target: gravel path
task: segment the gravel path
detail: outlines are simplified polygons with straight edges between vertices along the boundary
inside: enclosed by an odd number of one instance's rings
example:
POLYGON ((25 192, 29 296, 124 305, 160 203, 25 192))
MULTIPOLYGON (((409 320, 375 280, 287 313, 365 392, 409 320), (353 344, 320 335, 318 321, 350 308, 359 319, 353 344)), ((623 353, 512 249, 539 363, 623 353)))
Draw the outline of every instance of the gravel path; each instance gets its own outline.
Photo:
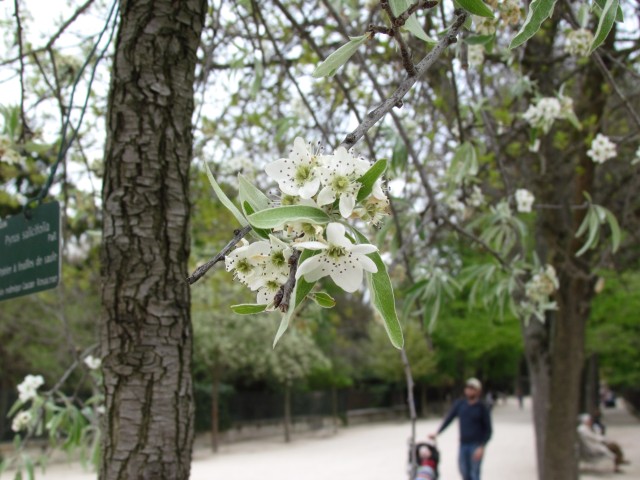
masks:
MULTIPOLYGON (((375 480, 406 479, 407 441, 410 427, 408 421, 358 426, 340 430, 337 434, 323 433, 296 439, 288 445, 278 438, 223 446, 219 454, 214 455, 204 448, 196 449, 192 466, 192 480, 249 480, 257 477, 263 480, 334 480, 358 479, 375 480)), ((528 405, 522 410, 518 409, 513 399, 506 405, 499 405, 494 410, 494 435, 487 448, 483 469, 483 478, 493 480, 536 480, 534 438, 528 405)), ((607 478, 624 479, 640 479, 640 422, 621 409, 605 411, 605 422, 608 426, 608 436, 620 443, 631 462, 622 474, 612 474, 610 465, 603 463, 583 474, 581 478, 592 480, 607 478)), ((440 466, 441 480, 459 480, 456 463, 458 432, 453 424, 438 440, 442 458, 440 466)), ((37 475, 39 480, 94 480, 96 475, 82 470, 77 464, 50 465, 45 475, 37 475)), ((437 429, 440 419, 418 421, 418 436, 422 438, 437 429)), ((12 478, 8 473, 2 479, 12 478)))

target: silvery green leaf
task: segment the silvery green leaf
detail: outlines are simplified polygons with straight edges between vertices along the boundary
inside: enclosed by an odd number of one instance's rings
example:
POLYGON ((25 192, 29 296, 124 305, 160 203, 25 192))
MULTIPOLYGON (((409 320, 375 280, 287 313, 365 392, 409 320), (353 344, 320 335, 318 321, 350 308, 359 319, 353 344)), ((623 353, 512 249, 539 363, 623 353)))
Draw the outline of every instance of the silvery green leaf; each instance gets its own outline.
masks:
MULTIPOLYGON (((367 255, 376 265, 378 269, 376 273, 365 272, 373 306, 383 318, 386 331, 392 344, 399 349, 403 347, 404 341, 402 330, 398 320, 395 305, 395 301, 393 289, 386 267, 378 252, 367 255)), ((360 243, 368 243, 367 238, 355 229, 354 232, 360 243)))
POLYGON ((309 206, 293 205, 283 206, 260 211, 248 216, 248 220, 252 227, 269 229, 281 226, 285 223, 292 222, 302 222, 316 224, 324 224, 329 223, 330 217, 321 209, 309 206))
POLYGON ((364 35, 355 37, 350 37, 349 41, 327 57, 324 61, 319 64, 312 74, 313 78, 319 78, 328 76, 332 76, 336 73, 337 69, 344 65, 355 53, 361 45, 369 39, 369 33, 364 35))
POLYGON ((238 175, 239 195, 241 202, 247 201, 251 206, 255 212, 267 209, 270 203, 267 196, 242 175, 238 175))
MULTIPOLYGON (((405 21, 404 28, 418 38, 428 43, 437 43, 428 36, 420 24, 415 13, 414 13, 405 21)), ((392 11, 395 16, 398 16, 410 8, 410 2, 407 0, 390 0, 389 3, 391 7, 392 11)))
POLYGON ((206 172, 210 183, 216 195, 221 202, 232 214, 238 221, 242 226, 246 226, 248 224, 247 220, 244 216, 231 200, 228 198, 215 179, 209 167, 207 162, 205 161, 206 172))
POLYGON ((513 49, 523 44, 536 34, 544 21, 552 15, 557 0, 533 0, 529 6, 529 10, 526 18, 521 28, 511 42, 509 48, 513 49))
POLYGON ((361 185, 357 195, 357 201, 361 201, 371 194, 374 184, 384 173, 387 167, 387 160, 381 159, 376 162, 367 172, 358 179, 361 185))
POLYGON ((615 22, 619 5, 619 0, 607 0, 602 9, 602 11, 594 38, 590 47, 590 53, 593 53, 605 40, 609 34, 615 22))
POLYGON ((478 16, 490 18, 494 18, 494 15, 491 9, 481 0, 455 0, 458 5, 469 12, 473 14, 478 16))
POLYGON ((255 314, 263 312, 266 310, 267 306, 266 304, 240 304, 236 305, 232 305, 230 308, 237 314, 244 315, 255 314))

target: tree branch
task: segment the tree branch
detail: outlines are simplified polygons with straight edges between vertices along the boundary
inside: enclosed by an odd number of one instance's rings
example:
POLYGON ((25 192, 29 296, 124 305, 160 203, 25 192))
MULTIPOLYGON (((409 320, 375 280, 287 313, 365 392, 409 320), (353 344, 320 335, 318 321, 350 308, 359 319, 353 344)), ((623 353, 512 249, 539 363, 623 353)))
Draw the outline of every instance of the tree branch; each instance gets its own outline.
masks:
POLYGON ((289 258, 290 272, 287 281, 281 286, 274 299, 274 307, 280 309, 284 314, 288 311, 290 305, 291 295, 296 284, 296 275, 300 256, 302 252, 296 249, 289 258))
POLYGON ((404 96, 418 80, 423 75, 428 71, 449 45, 457 42, 457 36, 467 17, 467 13, 460 11, 456 11, 456 18, 448 32, 428 55, 416 65, 417 74, 415 76, 407 75, 393 94, 385 100, 373 110, 369 112, 364 120, 354 131, 347 135, 341 145, 348 149, 354 145, 366 134, 368 130, 401 101, 404 96))
POLYGON ((229 252, 252 228, 249 224, 240 229, 234 231, 234 236, 219 253, 206 263, 199 267, 187 278, 187 282, 191 285, 197 281, 218 262, 224 260, 225 257, 229 252))

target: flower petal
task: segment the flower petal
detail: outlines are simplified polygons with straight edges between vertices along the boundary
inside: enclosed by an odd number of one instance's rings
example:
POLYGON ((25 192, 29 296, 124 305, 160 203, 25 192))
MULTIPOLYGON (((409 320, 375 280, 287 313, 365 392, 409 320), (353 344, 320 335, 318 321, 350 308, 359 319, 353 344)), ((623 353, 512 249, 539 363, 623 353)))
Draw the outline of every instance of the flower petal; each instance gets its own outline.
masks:
POLYGON ((355 206, 356 200, 354 195, 350 194, 345 194, 343 193, 340 198, 339 205, 340 212, 341 216, 348 219, 351 215, 355 206))
POLYGON ((327 240, 329 244, 346 247, 350 247, 352 245, 345 236, 345 226, 337 222, 333 222, 329 223, 326 229, 327 235, 327 240))
POLYGON ((314 195, 315 195, 318 190, 320 186, 320 179, 315 176, 311 180, 305 183, 301 186, 299 190, 299 194, 302 199, 310 199, 314 195))
POLYGON ((359 265, 343 263, 338 269, 331 273, 332 280, 341 288, 347 292, 355 292, 361 286, 363 277, 363 270, 359 265))
POLYGON ((372 273, 376 273, 378 270, 377 266, 374 261, 365 255, 358 255, 357 254, 356 259, 365 271, 372 273))
POLYGON ((296 275, 296 279, 302 277, 309 282, 314 282, 330 273, 327 268, 327 257, 323 255, 317 255, 306 260, 299 266, 296 275))
POLYGON ((319 193, 317 198, 317 202, 318 206, 321 206, 333 203, 335 200, 335 192, 330 187, 326 186, 319 193))
POLYGON ((378 247, 374 245, 370 244, 358 244, 356 245, 352 245, 350 249, 351 252, 355 254, 367 254, 372 253, 378 251, 378 247))
POLYGON ((323 250, 328 248, 328 245, 324 243, 316 241, 308 241, 306 242, 301 242, 294 244, 295 248, 300 249, 319 250, 323 250))

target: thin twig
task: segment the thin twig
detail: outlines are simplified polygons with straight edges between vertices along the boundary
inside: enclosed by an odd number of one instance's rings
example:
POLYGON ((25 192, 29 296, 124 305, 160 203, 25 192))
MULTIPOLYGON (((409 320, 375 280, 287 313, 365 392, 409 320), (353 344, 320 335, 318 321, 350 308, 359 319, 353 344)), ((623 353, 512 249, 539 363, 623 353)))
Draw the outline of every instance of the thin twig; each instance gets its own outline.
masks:
POLYGON ((19 137, 19 141, 23 141, 29 132, 26 120, 24 107, 25 99, 25 89, 24 82, 25 68, 23 52, 23 45, 22 36, 23 30, 20 15, 19 4, 19 0, 14 0, 14 15, 16 19, 16 31, 19 54, 20 72, 19 71, 20 94, 20 111, 21 129, 19 137))
POLYGON ((280 288, 274 298, 274 308, 279 308, 284 314, 288 311, 290 304, 291 296, 296 284, 296 276, 301 250, 296 249, 291 255, 288 262, 290 269, 288 279, 280 288))
POLYGON ((249 224, 242 228, 234 231, 234 236, 219 253, 206 263, 199 267, 187 278, 187 282, 191 285, 197 281, 218 262, 224 260, 225 257, 234 246, 246 235, 247 235, 252 228, 249 224))
POLYGON ((372 126, 376 124, 381 118, 394 108, 417 81, 421 76, 425 74, 443 53, 447 47, 457 41, 457 35, 467 17, 466 13, 462 11, 456 11, 457 17, 448 32, 428 55, 416 65, 417 76, 407 75, 393 94, 372 110, 354 131, 347 135, 341 145, 348 149, 360 140, 372 126))
POLYGON ((404 21, 400 22, 394 14, 388 0, 382 0, 380 4, 382 8, 390 19, 393 36, 398 44, 399 47, 403 65, 409 77, 413 77, 417 75, 417 72, 412 60, 408 47, 400 31, 400 27, 404 25, 404 21))
POLYGON ((55 42, 66 29, 92 4, 94 0, 88 0, 85 4, 81 5, 67 21, 65 21, 55 34, 50 38, 46 45, 25 52, 21 52, 18 57, 14 57, 10 59, 0 62, 0 66, 4 66, 10 64, 27 56, 30 56, 34 54, 43 52, 52 47, 55 42))

